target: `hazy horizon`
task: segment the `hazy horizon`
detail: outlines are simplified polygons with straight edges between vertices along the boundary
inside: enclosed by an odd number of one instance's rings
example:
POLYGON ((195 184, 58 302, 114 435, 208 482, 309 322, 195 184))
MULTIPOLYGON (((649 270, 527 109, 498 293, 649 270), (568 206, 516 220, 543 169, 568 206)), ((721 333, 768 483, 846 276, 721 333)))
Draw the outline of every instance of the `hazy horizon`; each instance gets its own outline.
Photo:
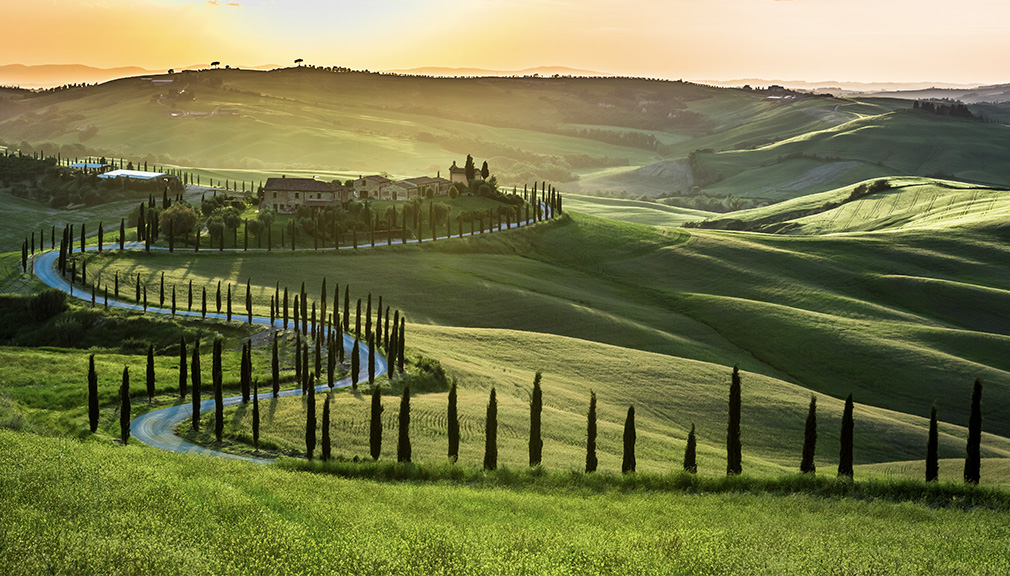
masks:
POLYGON ((963 0, 954 11, 948 3, 892 0, 885 5, 869 0, 852 0, 843 4, 832 0, 634 0, 620 4, 603 0, 535 2, 531 0, 475 0, 470 2, 383 0, 361 6, 315 0, 293 0, 280 4, 265 0, 107 0, 97 1, 49 0, 6 6, 0 31, 7 41, 1 64, 39 65, 69 62, 100 68, 136 66, 152 70, 187 67, 203 61, 251 67, 253 62, 289 64, 301 57, 308 64, 378 70, 436 67, 520 70, 542 66, 560 66, 625 76, 699 80, 760 78, 815 82, 928 83, 983 85, 1009 81, 992 60, 1010 50, 1010 37, 1001 23, 1010 18, 1010 4, 989 0, 963 0))

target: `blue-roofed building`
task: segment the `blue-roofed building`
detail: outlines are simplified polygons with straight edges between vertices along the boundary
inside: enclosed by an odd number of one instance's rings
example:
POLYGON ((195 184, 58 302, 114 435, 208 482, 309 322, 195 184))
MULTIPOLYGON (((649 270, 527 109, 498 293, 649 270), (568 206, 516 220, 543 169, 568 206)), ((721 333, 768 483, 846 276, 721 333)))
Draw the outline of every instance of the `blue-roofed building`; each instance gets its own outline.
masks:
POLYGON ((154 172, 120 169, 111 171, 98 175, 99 178, 118 178, 120 177, 141 180, 151 180, 164 177, 166 178, 175 177, 161 172, 154 172))

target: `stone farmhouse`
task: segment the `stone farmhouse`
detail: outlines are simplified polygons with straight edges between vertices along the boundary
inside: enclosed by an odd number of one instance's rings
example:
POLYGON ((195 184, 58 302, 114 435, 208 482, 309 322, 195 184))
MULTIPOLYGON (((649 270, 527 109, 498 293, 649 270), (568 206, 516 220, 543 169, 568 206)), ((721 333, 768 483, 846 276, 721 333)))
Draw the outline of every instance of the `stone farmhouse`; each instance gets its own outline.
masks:
POLYGON ((319 209, 332 205, 341 205, 350 201, 353 196, 353 189, 344 186, 337 182, 330 183, 309 178, 282 178, 268 178, 264 186, 263 205, 271 207, 276 213, 287 214, 295 212, 297 208, 304 205, 319 209))

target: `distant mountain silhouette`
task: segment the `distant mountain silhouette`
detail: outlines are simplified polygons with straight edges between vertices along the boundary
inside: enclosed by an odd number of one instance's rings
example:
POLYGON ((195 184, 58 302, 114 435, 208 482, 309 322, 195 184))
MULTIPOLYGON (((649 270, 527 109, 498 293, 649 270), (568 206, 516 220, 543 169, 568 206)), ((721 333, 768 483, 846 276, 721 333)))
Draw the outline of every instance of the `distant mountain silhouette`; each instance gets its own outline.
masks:
MULTIPOLYGON (((168 69, 151 69, 135 66, 108 68, 100 68, 79 64, 21 65, 23 64, 12 64, 8 65, 0 65, 0 86, 18 86, 24 88, 45 88, 67 84, 92 83, 102 83, 119 78, 151 74, 164 74, 168 69)), ((194 64, 173 69, 178 70, 209 68, 209 64, 194 64)), ((278 65, 260 65, 256 66, 237 66, 241 68, 266 69, 278 68, 278 65)))

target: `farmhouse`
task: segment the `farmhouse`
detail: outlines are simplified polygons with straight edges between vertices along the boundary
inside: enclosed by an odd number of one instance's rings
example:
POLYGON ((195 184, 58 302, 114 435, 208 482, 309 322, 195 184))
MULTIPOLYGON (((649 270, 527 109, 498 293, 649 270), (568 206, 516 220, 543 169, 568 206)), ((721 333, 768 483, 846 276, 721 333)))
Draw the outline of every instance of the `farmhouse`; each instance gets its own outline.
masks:
POLYGON ((404 180, 399 183, 406 184, 410 191, 406 198, 419 194, 424 195, 427 190, 431 190, 435 195, 440 195, 448 193, 451 183, 450 181, 437 177, 417 177, 404 180))
POLYGON ((466 168, 458 167, 454 160, 452 165, 449 169, 450 175, 449 183, 459 183, 463 185, 468 186, 470 182, 467 181, 465 169, 466 168))
POLYGON ((381 175, 370 175, 361 177, 353 182, 353 187, 356 197, 360 199, 372 198, 379 199, 389 199, 389 196, 382 196, 382 189, 393 181, 381 175))
POLYGON ((319 211, 328 206, 339 206, 351 200, 353 195, 353 190, 342 185, 338 182, 329 183, 311 178, 268 178, 264 187, 263 205, 271 207, 275 212, 285 214, 293 213, 301 206, 309 206, 319 211))

